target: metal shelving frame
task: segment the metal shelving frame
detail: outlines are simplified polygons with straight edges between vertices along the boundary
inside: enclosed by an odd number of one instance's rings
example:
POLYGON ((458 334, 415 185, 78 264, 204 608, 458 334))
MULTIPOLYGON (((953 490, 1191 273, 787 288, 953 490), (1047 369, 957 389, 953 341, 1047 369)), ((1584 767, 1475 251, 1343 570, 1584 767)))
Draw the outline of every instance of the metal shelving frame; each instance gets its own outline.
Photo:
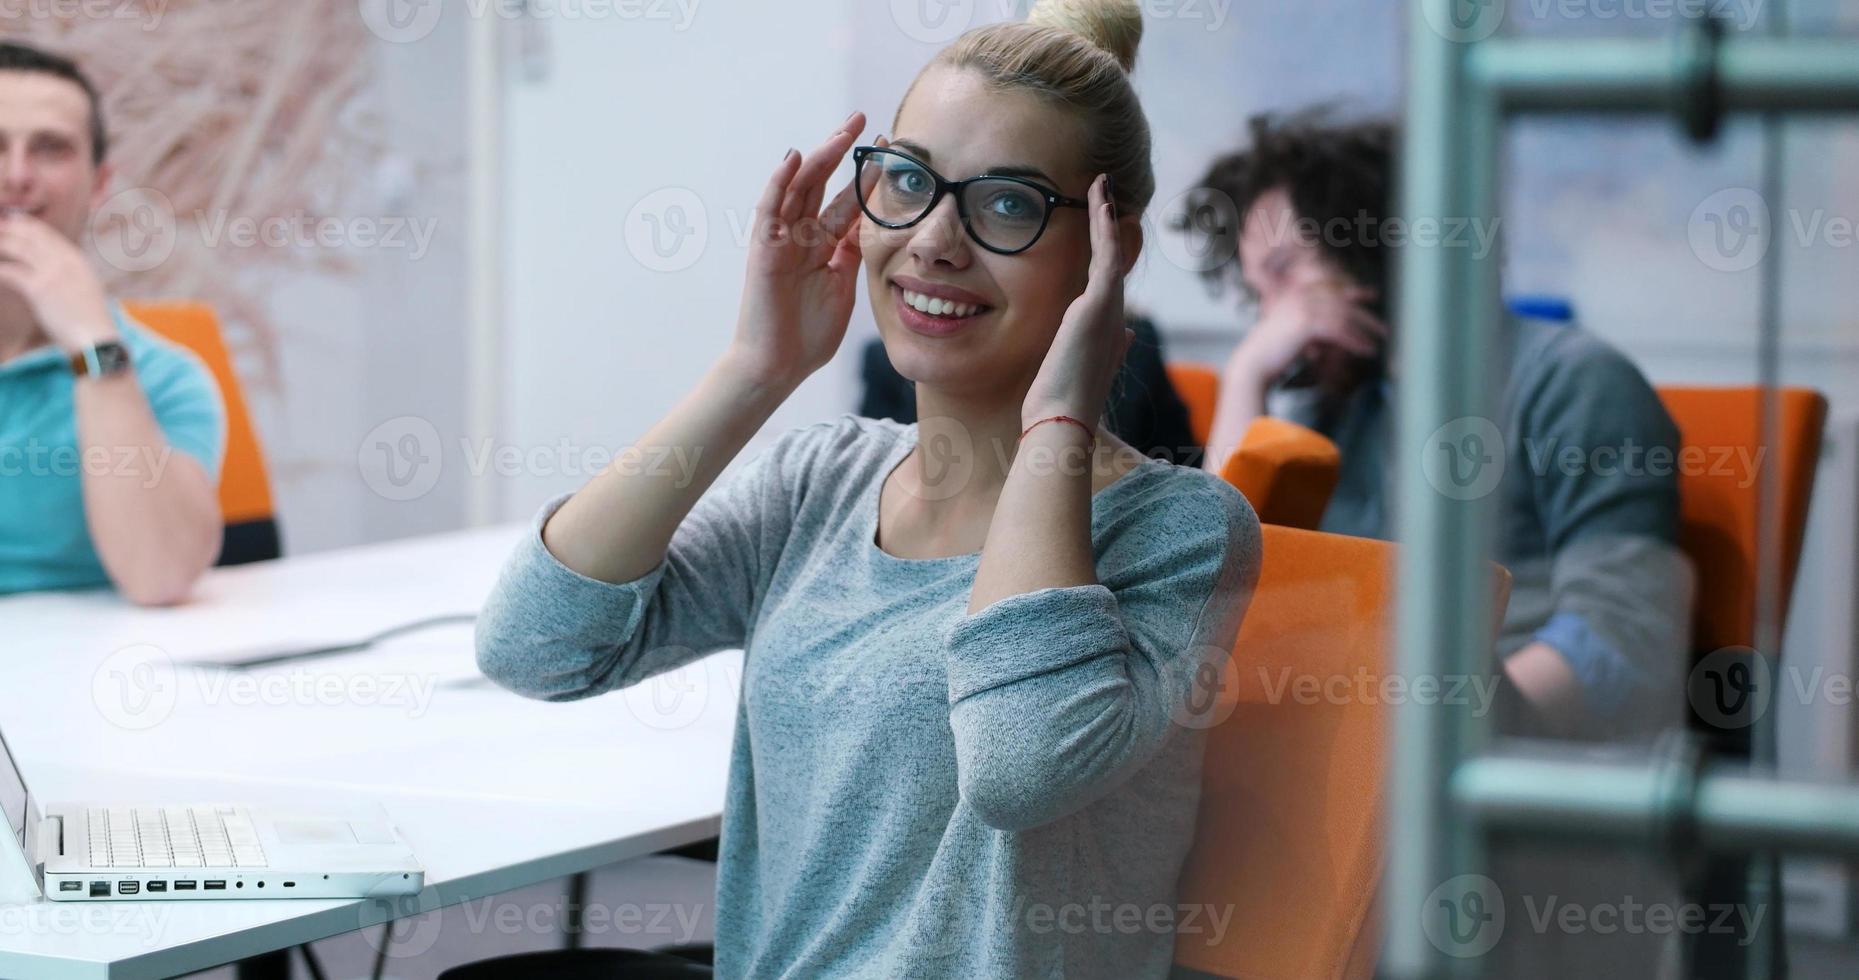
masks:
MULTIPOLYGON (((1471 706, 1406 704, 1397 707, 1386 910, 1387 944, 1380 973, 1401 980, 1479 975, 1480 958, 1422 931, 1430 895, 1459 875, 1480 872, 1486 835, 1500 830, 1639 844, 1669 853, 1787 851, 1859 856, 1859 786, 1814 785, 1774 780, 1760 767, 1722 764, 1691 746, 1633 762, 1508 758, 1488 753, 1489 732, 1471 706)), ((1698 141, 1710 139, 1723 115, 1859 113, 1859 40, 1724 35, 1710 20, 1697 20, 1675 40, 1496 37, 1480 19, 1505 0, 1409 0, 1410 58, 1401 210, 1408 218, 1491 220, 1498 216, 1502 136, 1508 121, 1525 114, 1596 113, 1675 115, 1698 141)), ((1459 247, 1406 248, 1400 278, 1400 374, 1423 382, 1398 386, 1399 511, 1402 529, 1397 617, 1398 668, 1403 676, 1479 676, 1488 658, 1492 628, 1487 567, 1491 529, 1489 496, 1463 500, 1436 490, 1420 463, 1449 420, 1494 418, 1494 337, 1501 310, 1497 256, 1459 247)), ((1773 382, 1774 330, 1769 322, 1763 361, 1765 381, 1773 382)), ((1778 633, 1770 612, 1764 638, 1778 633)))

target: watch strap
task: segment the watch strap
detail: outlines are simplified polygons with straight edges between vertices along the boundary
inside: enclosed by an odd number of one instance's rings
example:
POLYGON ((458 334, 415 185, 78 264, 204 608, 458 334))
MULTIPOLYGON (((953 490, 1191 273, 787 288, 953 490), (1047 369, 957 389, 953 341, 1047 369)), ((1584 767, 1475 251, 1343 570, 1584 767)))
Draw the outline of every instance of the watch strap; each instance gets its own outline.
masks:
POLYGON ((128 368, 130 361, 127 348, 121 341, 107 340, 92 345, 72 354, 70 363, 73 373, 79 377, 101 377, 120 373, 128 368))

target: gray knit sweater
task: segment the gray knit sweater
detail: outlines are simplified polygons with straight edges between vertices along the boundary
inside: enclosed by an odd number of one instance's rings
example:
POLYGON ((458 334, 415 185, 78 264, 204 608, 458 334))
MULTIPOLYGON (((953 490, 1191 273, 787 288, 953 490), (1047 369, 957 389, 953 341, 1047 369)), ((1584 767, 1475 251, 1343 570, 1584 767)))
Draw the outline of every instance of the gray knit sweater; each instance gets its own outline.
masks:
POLYGON ((674 535, 665 561, 636 581, 608 585, 567 570, 541 544, 539 528, 566 497, 549 501, 505 569, 478 623, 478 661, 489 678, 527 697, 567 701, 627 687, 716 651, 743 648, 745 662, 724 811, 718 884, 717 973, 723 978, 1166 977, 1181 910, 1175 884, 1194 829, 1204 737, 1195 711, 1207 664, 1229 651, 1261 563, 1257 518, 1240 493, 1203 471, 1150 459, 1093 497, 1091 530, 1100 585, 1038 589, 965 614, 980 553, 928 560, 898 559, 875 544, 879 488, 916 442, 917 426, 847 415, 791 431, 704 494, 674 535))

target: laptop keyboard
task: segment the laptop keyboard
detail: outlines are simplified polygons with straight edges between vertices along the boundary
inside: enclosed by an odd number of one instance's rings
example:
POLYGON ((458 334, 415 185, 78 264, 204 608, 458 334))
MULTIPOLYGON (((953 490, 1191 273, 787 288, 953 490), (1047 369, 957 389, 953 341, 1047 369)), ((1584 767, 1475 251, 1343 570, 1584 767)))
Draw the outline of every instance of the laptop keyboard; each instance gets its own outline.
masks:
POLYGON ((117 868, 134 867, 264 867, 265 859, 253 821, 245 809, 233 806, 94 807, 88 810, 89 861, 92 866, 117 868))

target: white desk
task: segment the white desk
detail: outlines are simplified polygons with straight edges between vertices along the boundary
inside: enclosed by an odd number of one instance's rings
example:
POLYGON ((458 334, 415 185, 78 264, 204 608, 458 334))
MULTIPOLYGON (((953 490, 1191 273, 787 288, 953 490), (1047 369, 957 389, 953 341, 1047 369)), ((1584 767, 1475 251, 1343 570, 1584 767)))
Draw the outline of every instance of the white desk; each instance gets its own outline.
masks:
MULTIPOLYGON (((359 653, 237 672, 191 665, 191 661, 236 659, 263 650, 356 640, 408 620, 477 610, 523 527, 504 526, 212 571, 186 607, 139 610, 102 591, 0 598, 0 725, 38 799, 171 802, 217 800, 323 808, 377 801, 400 828, 428 871, 426 892, 407 902, 307 900, 0 904, 0 977, 143 978, 193 971, 701 840, 719 831, 741 654, 723 654, 628 691, 576 703, 531 702, 483 683, 476 673, 470 625, 439 626, 359 653)), ((436 938, 416 928, 406 943, 429 948, 436 938)))

